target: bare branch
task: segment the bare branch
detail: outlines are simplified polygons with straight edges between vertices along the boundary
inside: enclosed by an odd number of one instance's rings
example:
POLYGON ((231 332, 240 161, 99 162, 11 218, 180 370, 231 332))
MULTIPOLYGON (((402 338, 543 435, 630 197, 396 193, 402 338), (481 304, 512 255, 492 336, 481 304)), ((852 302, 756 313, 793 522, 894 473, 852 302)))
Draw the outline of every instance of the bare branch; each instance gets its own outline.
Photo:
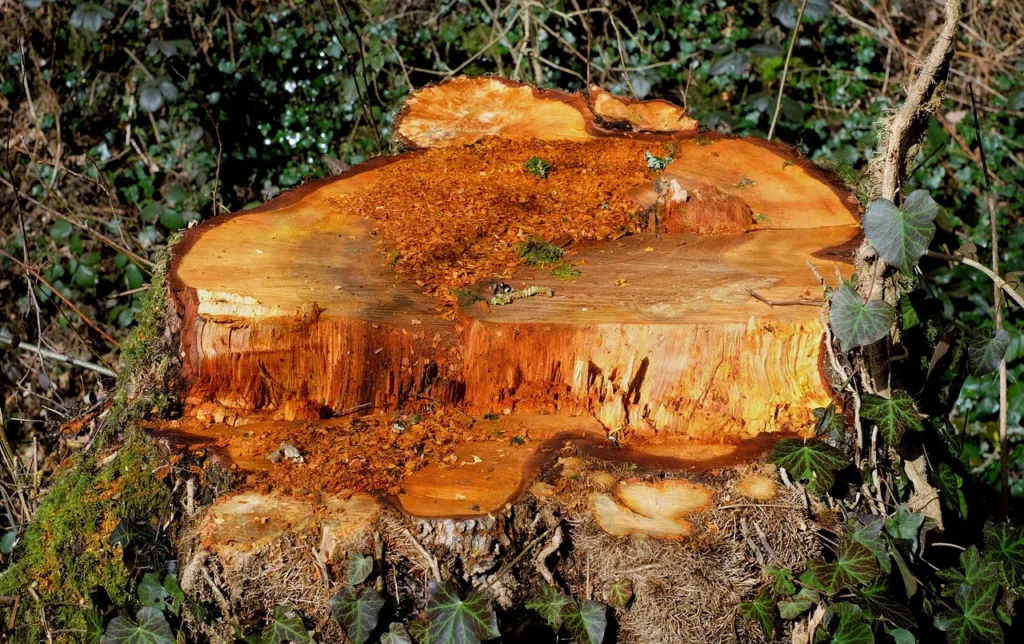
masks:
POLYGON ((0 334, 0 343, 5 344, 15 349, 20 349, 32 352, 46 358, 97 372, 105 376, 112 377, 117 377, 117 373, 103 366, 98 365, 63 354, 58 353, 36 345, 16 340, 3 334, 0 334))

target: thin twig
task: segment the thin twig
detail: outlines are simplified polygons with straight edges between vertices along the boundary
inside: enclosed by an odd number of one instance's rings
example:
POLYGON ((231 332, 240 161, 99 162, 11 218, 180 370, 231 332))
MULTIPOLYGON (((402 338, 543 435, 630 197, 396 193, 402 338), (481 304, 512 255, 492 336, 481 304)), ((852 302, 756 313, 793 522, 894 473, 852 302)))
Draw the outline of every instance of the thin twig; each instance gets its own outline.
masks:
MULTIPOLYGON (((511 570, 539 543, 554 529, 560 528, 556 525, 555 528, 550 528, 527 544, 522 550, 511 562, 504 566, 488 580, 482 588, 483 591, 489 590, 498 579, 504 574, 511 570)), ((555 537, 551 542, 561 544, 561 532, 560 529, 555 533, 555 537)))
MULTIPOLYGON (((1008 466, 1009 460, 1008 437, 1008 418, 1007 361, 1004 353, 999 365, 999 427, 1000 449, 1001 515, 1004 519, 1009 513, 1009 485, 1008 466)), ((988 212, 991 232, 992 273, 999 274, 999 246, 998 221, 988 175, 988 167, 974 93, 973 84, 968 83, 973 116, 986 191, 985 201, 988 212)), ((1002 290, 997 283, 994 287, 994 329, 997 334, 1002 328, 1002 290)))
POLYGON ((987 267, 972 259, 928 250, 926 252, 927 256, 948 261, 961 263, 976 269, 988 276, 995 284, 999 288, 1008 295, 1024 310, 1024 298, 1014 290, 1014 288, 1000 276, 987 267))
POLYGON ((73 303, 57 289, 43 278, 34 268, 0 249, 0 254, 18 265, 24 270, 28 272, 39 281, 46 286, 76 313, 80 316, 80 318, 107 340, 110 343, 119 349, 122 349, 120 343, 107 333, 87 316, 73 303))
POLYGON ((807 5, 808 0, 802 0, 793 30, 793 34, 789 44, 788 50, 780 80, 780 86, 775 109, 767 138, 769 141, 773 139, 775 129, 781 109, 786 79, 793 50, 798 37, 803 15, 807 5))
MULTIPOLYGON (((218 149, 214 181, 211 193, 212 208, 214 217, 218 215, 218 201, 219 179, 221 169, 223 148, 218 124, 209 109, 206 101, 201 99, 183 74, 175 68, 172 67, 173 71, 179 76, 189 90, 196 102, 202 107, 214 129, 214 132, 217 139, 218 149)), ((230 20, 226 18, 225 22, 229 27, 228 33, 230 34, 230 20)))
POLYGON ((114 250, 124 254, 134 263, 151 273, 155 266, 152 262, 117 244, 116 242, 72 217, 59 212, 17 189, 14 185, 0 176, 0 183, 16 191, 17 195, 22 198, 52 215, 66 221, 97 239, 114 250))
POLYGON ((440 570, 436 559, 421 545, 408 528, 403 528, 403 532, 427 564, 427 568, 430 572, 434 580, 439 584, 442 580, 440 570))
POLYGON ((789 300, 770 300, 748 288, 746 289, 751 296, 760 301, 766 304, 770 307, 779 306, 788 306, 799 305, 819 307, 824 304, 824 300, 803 299, 789 300))
MULTIPOLYGON (((355 32, 359 66, 358 70, 354 64, 350 73, 355 81, 357 72, 361 69, 363 81, 365 88, 360 88, 359 83, 355 82, 355 85, 362 109, 365 113, 373 134, 376 146, 379 152, 383 151, 383 143, 379 129, 372 113, 369 96, 369 86, 365 63, 365 59, 363 55, 361 34, 355 32)), ((328 18, 328 23, 335 35, 343 52, 346 61, 351 61, 343 40, 338 32, 323 0, 318 0, 328 18)), ((344 14, 350 29, 355 29, 355 23, 349 13, 347 6, 342 2, 335 0, 335 6, 344 14)))
POLYGON ((36 345, 17 340, 0 333, 0 344, 5 344, 15 349, 19 349, 33 352, 46 358, 97 372, 105 376, 112 377, 117 377, 117 373, 103 366, 98 365, 66 355, 58 353, 36 345))

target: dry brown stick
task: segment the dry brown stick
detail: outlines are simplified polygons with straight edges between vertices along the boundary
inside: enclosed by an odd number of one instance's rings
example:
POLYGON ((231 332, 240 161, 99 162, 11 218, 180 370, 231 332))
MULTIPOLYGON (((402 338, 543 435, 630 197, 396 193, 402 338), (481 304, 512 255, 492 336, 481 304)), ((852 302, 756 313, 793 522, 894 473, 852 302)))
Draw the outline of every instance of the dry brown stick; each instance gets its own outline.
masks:
POLYGON ((945 0, 945 22, 915 80, 908 92, 906 100, 889 125, 881 157, 881 185, 880 196, 895 202, 902 190, 911 148, 915 146, 931 114, 937 107, 935 99, 944 87, 944 80, 954 49, 954 41, 960 16, 960 0, 945 0))
POLYGON ((748 288, 747 290, 750 295, 756 299, 766 304, 771 307, 778 306, 790 306, 799 305, 820 307, 824 304, 823 300, 804 299, 788 300, 770 300, 748 288))
MULTIPOLYGON (((483 591, 487 591, 506 573, 511 570, 539 543, 554 529, 558 530, 555 534, 552 543, 557 542, 560 546, 561 538, 560 523, 553 528, 550 528, 527 544, 519 554, 509 563, 505 565, 486 582, 482 588, 483 591)), ((553 585, 553 579, 550 583, 553 585)))
MULTIPOLYGON (((999 416, 1001 503, 1002 517, 1006 518, 1009 511, 1009 489, 1008 466, 1009 457, 1008 442, 1008 426, 1007 406, 1008 402, 1007 379, 1007 365, 1004 353, 999 365, 999 416)), ((987 161, 978 117, 973 84, 968 85, 983 175, 986 191, 985 201, 988 212, 991 231, 991 243, 992 273, 999 274, 999 244, 998 221, 988 175, 987 161)), ((999 285, 994 284, 994 327, 996 334, 1002 329, 1002 290, 999 285)))
POLYGON ((120 343, 107 333, 87 316, 55 287, 48 282, 37 271, 27 264, 7 253, 6 251, 0 250, 0 254, 12 261, 30 274, 47 287, 63 301, 76 313, 80 316, 82 320, 104 337, 108 342, 120 349, 121 347, 120 343))
POLYGON ((23 341, 19 341, 0 333, 0 344, 4 344, 9 346, 13 349, 20 349, 31 352, 46 358, 97 372, 103 375, 111 377, 116 377, 117 373, 103 366, 98 365, 47 349, 40 346, 29 343, 23 341))
POLYGON ((427 565, 426 569, 437 583, 441 583, 442 579, 439 567, 436 558, 431 555, 419 542, 408 528, 402 528, 405 535, 423 559, 427 565))
POLYGON ((17 614, 20 606, 21 599, 20 595, 15 595, 12 608, 7 630, 9 631, 13 631, 16 623, 17 614))
POLYGON ((961 263, 976 269, 990 278, 995 284, 999 288, 1013 299, 1017 305, 1024 309, 1024 296, 1016 292, 1012 286, 1000 276, 984 265, 975 260, 966 257, 951 255, 930 250, 925 252, 927 256, 948 261, 961 263))
POLYGON ((154 267, 153 263, 129 250, 120 246, 116 242, 72 217, 65 215, 22 192, 4 178, 0 177, 0 183, 14 190, 22 198, 52 215, 68 222, 92 236, 111 248, 125 255, 135 263, 151 271, 154 267))
POLYGON ((808 0, 802 0, 793 30, 793 34, 789 44, 785 61, 780 80, 780 86, 774 113, 767 138, 769 141, 773 139, 775 129, 781 109, 786 79, 793 50, 798 37, 803 15, 807 5, 808 0))
MULTIPOLYGON (((185 75, 180 72, 176 69, 172 68, 186 85, 196 102, 202 107, 214 129, 214 132, 217 139, 218 149, 214 181, 211 191, 211 202, 214 217, 218 215, 218 193, 220 185, 220 174, 222 162, 223 147, 218 124, 210 111, 206 101, 202 100, 197 94, 192 86, 188 81, 185 75)), ((231 21, 226 19, 225 24, 230 25, 231 21)), ((228 30, 229 36, 231 32, 229 25, 228 30)))

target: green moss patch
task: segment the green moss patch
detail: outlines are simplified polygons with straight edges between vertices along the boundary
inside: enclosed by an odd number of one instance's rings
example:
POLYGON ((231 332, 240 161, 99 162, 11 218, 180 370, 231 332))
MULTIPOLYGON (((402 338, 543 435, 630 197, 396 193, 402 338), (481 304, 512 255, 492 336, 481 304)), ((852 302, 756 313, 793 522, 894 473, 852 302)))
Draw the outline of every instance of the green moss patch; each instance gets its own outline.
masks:
MULTIPOLYGON (((12 642, 46 641, 42 616, 45 611, 46 627, 61 641, 83 641, 90 623, 94 594, 102 590, 112 605, 124 606, 133 596, 135 583, 145 568, 158 564, 157 529, 170 510, 170 489, 159 476, 167 459, 142 433, 136 422, 145 415, 162 410, 169 398, 159 383, 170 361, 157 361, 165 303, 162 267, 157 270, 138 317, 138 325, 123 345, 122 366, 112 407, 88 451, 74 457, 54 474, 33 518, 21 538, 9 568, 0 574, 0 596, 21 596, 12 642)), ((11 608, 0 608, 0 622, 7 624, 11 608)))
POLYGON ((524 259, 526 264, 532 266, 546 266, 559 262, 565 253, 561 248, 554 244, 540 239, 532 238, 521 243, 516 246, 516 251, 519 256, 524 259))

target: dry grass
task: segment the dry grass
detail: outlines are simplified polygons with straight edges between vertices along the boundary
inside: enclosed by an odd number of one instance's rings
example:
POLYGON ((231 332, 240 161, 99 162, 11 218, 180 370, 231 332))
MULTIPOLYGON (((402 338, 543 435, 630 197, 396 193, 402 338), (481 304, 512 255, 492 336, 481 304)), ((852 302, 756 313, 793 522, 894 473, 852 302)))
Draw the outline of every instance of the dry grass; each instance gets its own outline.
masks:
MULTIPOLYGON (((763 564, 800 570, 805 561, 818 555, 821 548, 816 525, 807 516, 797 491, 783 487, 774 500, 763 505, 745 500, 736 493, 736 485, 753 467, 727 471, 716 475, 705 473, 690 478, 718 491, 718 497, 705 512, 686 516, 694 525, 694 536, 682 542, 613 537, 604 532, 588 513, 569 507, 572 550, 560 571, 574 594, 604 601, 603 593, 610 585, 628 577, 633 583, 634 599, 626 610, 617 610, 618 641, 634 643, 723 642, 756 642, 764 640, 757 626, 737 615, 738 602, 751 598, 767 579, 762 573, 763 564)), ((561 498, 584 498, 594 476, 586 474, 560 493, 561 498)))

